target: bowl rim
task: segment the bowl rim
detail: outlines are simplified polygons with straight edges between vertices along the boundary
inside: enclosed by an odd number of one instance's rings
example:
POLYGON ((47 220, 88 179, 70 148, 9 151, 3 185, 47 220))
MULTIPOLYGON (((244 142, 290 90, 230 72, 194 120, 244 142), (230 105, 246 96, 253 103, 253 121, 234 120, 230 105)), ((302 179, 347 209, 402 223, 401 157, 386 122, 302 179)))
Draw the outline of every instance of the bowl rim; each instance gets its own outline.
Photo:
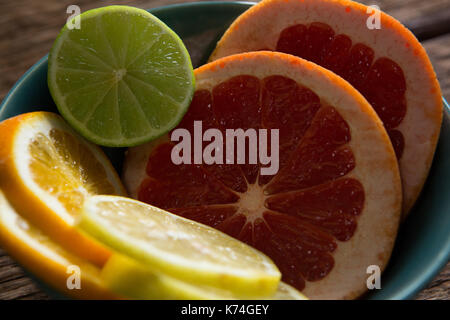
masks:
MULTIPOLYGON (((0 119, 3 117, 3 113, 5 112, 5 107, 9 102, 9 101, 16 92, 16 91, 20 89, 20 88, 27 79, 28 78, 40 68, 43 63, 47 63, 48 59, 48 54, 47 54, 41 58, 29 68, 27 70, 14 84, 8 92, 3 99, 3 100, 0 105, 0 119)), ((1 119, 0 122, 3 121, 1 119)))
MULTIPOLYGON (((444 245, 437 256, 433 259, 434 263, 419 276, 405 284, 390 295, 389 299, 397 300, 410 299, 414 297, 429 284, 436 275, 443 269, 450 259, 450 241, 444 245)), ((195 2, 174 4, 147 9, 145 9, 153 14, 164 13, 164 11, 191 8, 204 8, 222 6, 227 6, 231 7, 236 6, 248 7, 255 4, 255 2, 245 1, 207 1, 203 2, 195 2)), ((15 94, 19 91, 26 81, 42 68, 48 62, 48 53, 35 63, 18 79, 5 96, 0 104, 0 119, 2 119, 6 109, 6 106, 15 94)), ((450 105, 442 95, 443 107, 443 115, 450 118, 450 105)), ((37 279, 41 286, 42 282, 31 273, 29 273, 33 279, 37 279)), ((44 291, 46 286, 44 283, 44 291)))

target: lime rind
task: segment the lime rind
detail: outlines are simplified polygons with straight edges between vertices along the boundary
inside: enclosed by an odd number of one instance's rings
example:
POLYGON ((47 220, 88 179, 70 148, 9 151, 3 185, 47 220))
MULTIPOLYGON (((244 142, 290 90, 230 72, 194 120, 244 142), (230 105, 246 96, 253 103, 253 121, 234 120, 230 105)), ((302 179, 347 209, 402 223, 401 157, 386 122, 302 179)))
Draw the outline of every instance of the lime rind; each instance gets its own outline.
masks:
POLYGON ((48 85, 52 96, 61 114, 79 133, 89 140, 100 145, 115 147, 135 146, 160 137, 176 126, 186 113, 193 96, 195 83, 192 64, 187 50, 179 37, 161 21, 146 11, 128 6, 110 6, 87 11, 80 16, 81 22, 80 30, 71 30, 65 25, 58 36, 49 54, 48 85), (120 82, 125 82, 132 92, 135 98, 128 94, 129 105, 122 99, 106 108, 105 100, 110 95, 117 96, 120 82), (159 65, 157 59, 150 59, 152 55, 160 54, 159 58, 167 56, 167 50, 176 55, 174 59, 163 59, 159 65), (135 82, 139 80, 147 84, 146 90, 134 90, 135 82), (69 100, 77 96, 77 90, 84 94, 84 98, 69 100), (147 62, 142 68, 138 67, 145 57, 147 62), (126 36, 134 30, 143 32, 133 32, 133 37, 126 36), (130 85, 130 77, 137 78, 130 85), (171 68, 167 63, 173 63, 176 68, 171 68), (126 73, 126 67, 130 67, 130 74, 126 73), (141 53, 135 53, 139 49, 144 49, 141 53), (98 53, 107 53, 100 57, 98 53), (139 97, 146 91, 145 97, 139 97), (97 107, 103 110, 97 113, 97 107))
POLYGON ((111 196, 93 196, 85 201, 82 214, 77 227, 91 236, 120 253, 128 256, 158 271, 184 281, 192 283, 212 286, 250 295, 270 295, 274 293, 280 278, 280 272, 269 258, 251 247, 212 228, 178 216, 135 200, 127 198, 111 196))

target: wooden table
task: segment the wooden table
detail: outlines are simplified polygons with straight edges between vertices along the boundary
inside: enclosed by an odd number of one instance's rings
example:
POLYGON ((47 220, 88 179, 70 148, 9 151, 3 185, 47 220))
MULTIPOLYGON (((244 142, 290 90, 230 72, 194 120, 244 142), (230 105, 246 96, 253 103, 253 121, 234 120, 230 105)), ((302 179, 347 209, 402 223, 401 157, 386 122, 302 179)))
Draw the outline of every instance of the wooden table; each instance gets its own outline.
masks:
MULTIPOLYGON (((43 0, 39 1, 29 0, 18 0, 12 1, 0 0, 0 99, 1 101, 20 76, 40 58, 48 52, 58 32, 67 19, 66 8, 73 3, 79 5, 83 11, 96 7, 117 3, 113 1, 83 0, 43 0)), ((414 31, 427 50, 440 80, 443 93, 446 98, 450 98, 450 0, 363 0, 367 4, 376 4, 383 10, 394 16, 414 31)), ((26 276, 22 270, 5 252, 0 249, 0 299, 48 299, 47 295, 38 288, 31 279, 26 276)), ((420 299, 450 299, 450 262, 435 279, 416 297, 420 299)), ((126 0, 119 3, 132 5, 146 9, 169 4, 194 1, 176 0, 126 0)))

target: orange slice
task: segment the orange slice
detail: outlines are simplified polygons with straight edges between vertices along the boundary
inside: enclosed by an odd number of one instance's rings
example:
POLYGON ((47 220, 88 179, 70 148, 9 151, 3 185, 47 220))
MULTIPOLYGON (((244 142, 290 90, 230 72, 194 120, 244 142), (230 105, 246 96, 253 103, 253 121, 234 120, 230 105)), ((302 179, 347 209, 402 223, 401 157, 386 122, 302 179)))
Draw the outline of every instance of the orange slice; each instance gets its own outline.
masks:
POLYGON ((12 205, 22 216, 70 251, 87 260, 101 266, 108 258, 110 254, 108 249, 94 240, 80 233, 73 226, 85 197, 94 194, 115 194, 124 195, 125 191, 118 176, 108 159, 99 148, 87 142, 79 136, 56 114, 45 112, 34 112, 25 114, 3 121, 0 126, 0 187, 4 192, 8 200, 12 205))
MULTIPOLYGON (((286 54, 262 51, 229 56, 196 69, 196 91, 189 110, 178 127, 186 129, 193 135, 194 120, 202 121, 203 133, 209 128, 226 129, 279 129, 279 171, 275 176, 259 175, 261 165, 239 164, 233 159, 234 164, 174 164, 170 155, 175 145, 167 134, 154 142, 129 149, 124 166, 124 182, 132 197, 180 215, 214 227, 253 246, 269 256, 276 263, 283 275, 283 280, 313 299, 332 298, 355 298, 366 290, 366 270, 369 265, 378 265, 382 270, 386 266, 394 243, 401 211, 401 183, 394 151, 382 123, 366 100, 348 83, 333 73, 308 61, 286 54)), ((203 148, 210 144, 204 141, 203 148)))
POLYGON ((398 21, 384 13, 380 13, 380 29, 372 28, 376 13, 365 6, 356 2, 344 0, 329 1, 325 0, 266 0, 252 7, 238 18, 223 35, 210 59, 215 60, 231 54, 260 50, 271 50, 292 54, 314 62, 336 73, 348 81, 368 100, 383 122, 392 142, 398 158, 403 185, 403 211, 405 215, 409 212, 421 191, 431 165, 439 134, 442 118, 442 99, 438 82, 426 52, 411 32, 398 21))
POLYGON ((83 260, 69 252, 56 243, 51 240, 37 228, 16 213, 0 190, 0 245, 16 260, 23 266, 48 284, 53 288, 66 295, 74 298, 85 299, 115 299, 119 298, 105 287, 101 278, 101 272, 99 268, 83 260), (80 283, 80 289, 75 288, 69 289, 68 282, 73 283, 69 277, 73 274, 71 266, 75 266, 79 268, 80 283))

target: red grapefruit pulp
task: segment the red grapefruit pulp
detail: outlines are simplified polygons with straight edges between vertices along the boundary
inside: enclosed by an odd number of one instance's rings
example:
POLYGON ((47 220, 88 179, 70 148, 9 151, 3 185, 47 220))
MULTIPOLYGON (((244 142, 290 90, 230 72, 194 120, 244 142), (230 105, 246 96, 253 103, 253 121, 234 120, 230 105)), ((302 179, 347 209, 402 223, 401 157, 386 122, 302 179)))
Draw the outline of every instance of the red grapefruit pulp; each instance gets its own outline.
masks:
POLYGON ((189 110, 178 127, 193 131, 194 120, 202 121, 204 128, 232 129, 239 128, 254 128, 279 129, 280 169, 275 176, 259 176, 260 165, 238 164, 174 164, 171 159, 171 151, 175 144, 166 136, 148 144, 128 150, 124 171, 124 180, 130 194, 135 198, 191 219, 210 225, 257 248, 273 259, 283 274, 283 280, 301 290, 311 298, 354 298, 366 289, 366 267, 375 263, 383 269, 389 258, 398 225, 401 203, 401 188, 395 154, 385 130, 370 106, 358 92, 336 75, 307 61, 286 54, 266 52, 254 52, 225 58, 201 67, 195 71, 197 88, 189 110))
POLYGON ((398 159, 403 183, 403 213, 408 213, 416 200, 424 183, 431 164, 438 138, 442 119, 442 100, 439 85, 432 67, 424 49, 410 31, 393 18, 381 12, 376 12, 361 4, 346 0, 265 0, 251 8, 240 16, 230 27, 219 42, 210 60, 215 60, 231 54, 261 50, 272 50, 295 55, 318 64, 334 72, 349 82, 367 99, 381 119, 389 135, 398 159), (379 29, 371 27, 369 22, 379 17, 379 29))

